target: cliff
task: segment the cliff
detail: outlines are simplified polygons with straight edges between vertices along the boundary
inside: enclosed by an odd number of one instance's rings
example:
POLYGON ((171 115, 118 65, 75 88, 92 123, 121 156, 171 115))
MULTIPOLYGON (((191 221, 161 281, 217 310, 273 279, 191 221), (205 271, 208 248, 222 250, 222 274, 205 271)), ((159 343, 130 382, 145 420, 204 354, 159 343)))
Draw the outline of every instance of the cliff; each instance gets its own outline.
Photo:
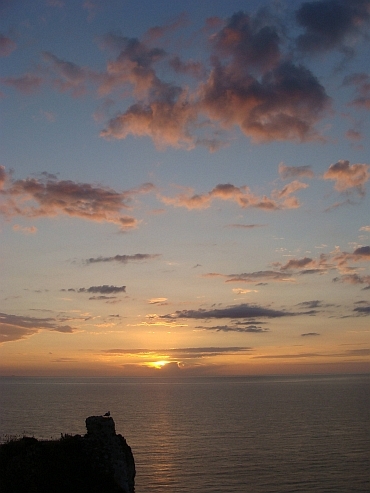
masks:
POLYGON ((58 440, 38 440, 34 438, 26 437, 0 445, 0 493, 134 493, 135 464, 133 454, 124 437, 116 434, 114 421, 112 417, 98 416, 91 416, 86 419, 87 432, 84 436, 78 435, 72 436, 64 435, 58 440))

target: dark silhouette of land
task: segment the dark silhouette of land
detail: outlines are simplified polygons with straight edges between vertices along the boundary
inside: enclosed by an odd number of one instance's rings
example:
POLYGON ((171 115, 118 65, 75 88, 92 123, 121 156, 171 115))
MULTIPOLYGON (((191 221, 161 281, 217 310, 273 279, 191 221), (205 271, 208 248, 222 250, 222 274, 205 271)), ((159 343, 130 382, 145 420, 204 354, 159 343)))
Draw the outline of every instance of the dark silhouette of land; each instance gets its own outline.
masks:
POLYGON ((20 438, 0 445, 0 493, 134 493, 135 464, 131 449, 126 442, 125 438, 115 433, 114 422, 111 417, 94 416, 86 419, 88 432, 85 436, 78 435, 72 436, 64 435, 58 440, 39 440, 29 437, 20 438))

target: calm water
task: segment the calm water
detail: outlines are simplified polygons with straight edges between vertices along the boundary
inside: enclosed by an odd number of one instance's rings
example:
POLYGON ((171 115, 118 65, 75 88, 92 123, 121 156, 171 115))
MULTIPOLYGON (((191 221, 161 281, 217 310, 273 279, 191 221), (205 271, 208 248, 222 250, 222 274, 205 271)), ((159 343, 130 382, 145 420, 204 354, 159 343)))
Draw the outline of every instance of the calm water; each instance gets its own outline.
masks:
POLYGON ((84 420, 89 415, 102 414, 110 410, 116 424, 116 431, 124 435, 133 451, 137 468, 136 493, 272 493, 303 492, 368 493, 370 489, 370 410, 370 376, 347 376, 343 377, 282 378, 224 378, 180 380, 108 379, 36 379, 0 378, 0 435, 32 435, 38 438, 59 437, 61 433, 85 434, 84 420))

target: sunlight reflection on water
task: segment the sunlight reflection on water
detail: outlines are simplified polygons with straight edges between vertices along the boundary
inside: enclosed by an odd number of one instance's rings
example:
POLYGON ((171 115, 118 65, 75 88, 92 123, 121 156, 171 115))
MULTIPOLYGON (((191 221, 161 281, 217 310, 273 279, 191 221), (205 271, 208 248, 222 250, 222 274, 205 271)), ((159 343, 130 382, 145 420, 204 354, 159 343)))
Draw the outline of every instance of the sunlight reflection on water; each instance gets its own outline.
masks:
POLYGON ((54 379, 0 380, 1 399, 0 434, 22 435, 27 434, 42 438, 59 437, 60 433, 85 434, 84 420, 88 415, 105 413, 109 409, 115 421, 117 432, 123 434, 133 451, 137 468, 136 491, 142 493, 170 491, 174 493, 211 493, 324 492, 349 493, 369 491, 368 469, 369 465, 368 435, 370 402, 369 377, 353 377, 344 378, 278 379, 220 379, 173 381, 131 379, 86 379, 78 380, 54 379))

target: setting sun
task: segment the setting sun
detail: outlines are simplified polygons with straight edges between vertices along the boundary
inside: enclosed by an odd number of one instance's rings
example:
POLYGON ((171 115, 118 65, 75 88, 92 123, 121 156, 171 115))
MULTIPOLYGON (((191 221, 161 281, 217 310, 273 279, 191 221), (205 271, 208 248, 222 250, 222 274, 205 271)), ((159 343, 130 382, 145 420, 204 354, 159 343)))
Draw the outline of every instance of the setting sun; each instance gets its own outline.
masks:
POLYGON ((170 362, 163 360, 159 360, 161 361, 152 362, 148 364, 148 366, 153 367, 157 369, 161 369, 162 368, 170 362))

